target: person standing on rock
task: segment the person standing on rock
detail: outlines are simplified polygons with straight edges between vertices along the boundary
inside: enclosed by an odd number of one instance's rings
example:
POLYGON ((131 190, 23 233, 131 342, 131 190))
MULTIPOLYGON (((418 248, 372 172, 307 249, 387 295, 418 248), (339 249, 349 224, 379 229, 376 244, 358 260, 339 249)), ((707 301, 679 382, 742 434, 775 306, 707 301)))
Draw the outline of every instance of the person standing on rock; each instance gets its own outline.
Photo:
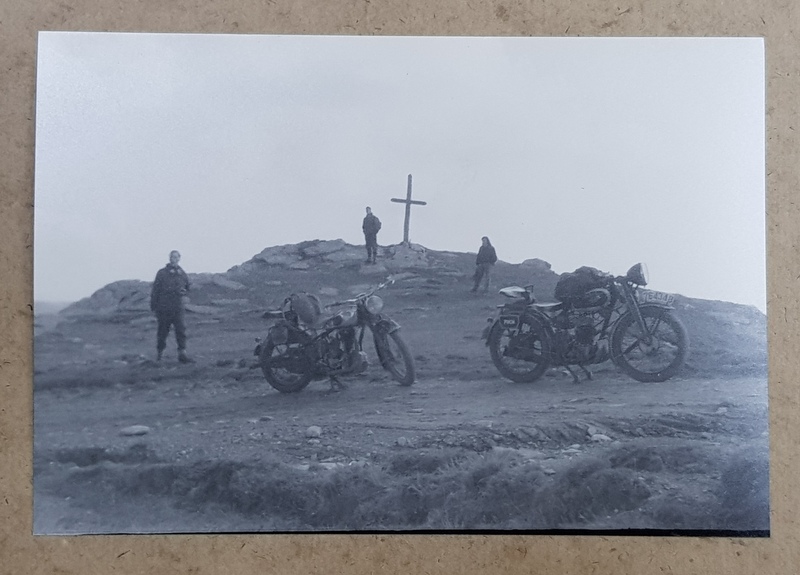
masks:
POLYGON ((366 215, 363 221, 362 228, 365 238, 366 247, 368 256, 366 262, 367 263, 376 263, 377 247, 377 235, 381 228, 381 222, 372 212, 371 207, 366 207, 366 215))
POLYGON ((169 253, 169 263, 163 268, 158 271, 152 287, 150 303, 151 310, 155 313, 158 321, 157 334, 157 360, 161 360, 170 328, 174 326, 178 349, 178 358, 181 363, 188 363, 193 361, 186 355, 186 330, 185 326, 183 296, 188 292, 190 285, 187 274, 178 264, 181 256, 177 250, 169 253))
POLYGON ((480 283, 484 283, 483 293, 487 293, 488 291, 492 267, 493 267, 497 260, 496 252, 488 237, 484 236, 476 260, 476 268, 474 276, 474 285, 470 292, 477 293, 480 283))

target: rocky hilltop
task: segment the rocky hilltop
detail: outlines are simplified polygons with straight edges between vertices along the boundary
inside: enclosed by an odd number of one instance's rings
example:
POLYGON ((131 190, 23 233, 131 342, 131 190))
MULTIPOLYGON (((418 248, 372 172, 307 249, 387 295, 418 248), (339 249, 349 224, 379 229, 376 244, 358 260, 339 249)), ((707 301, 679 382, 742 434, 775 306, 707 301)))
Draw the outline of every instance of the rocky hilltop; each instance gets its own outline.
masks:
MULTIPOLYGON (((421 287, 430 291, 446 284, 461 284, 468 287, 474 266, 474 254, 430 250, 418 244, 386 246, 379 248, 378 264, 364 264, 364 248, 337 240, 315 240, 266 248, 247 261, 222 273, 188 273, 192 287, 186 310, 195 313, 213 313, 221 308, 265 304, 276 294, 286 295, 288 290, 315 291, 326 297, 357 291, 391 277, 406 287, 421 287)), ((61 311, 61 316, 113 315, 149 312, 150 282, 135 280, 122 280, 107 285, 61 311)), ((550 297, 558 277, 547 262, 533 258, 520 264, 497 263, 494 284, 508 282, 533 283, 541 287, 542 298, 550 297)))
MULTIPOLYGON (((309 241, 266 248, 247 261, 222 273, 190 273, 191 288, 186 307, 189 314, 198 314, 216 322, 227 322, 241 314, 278 306, 288 294, 299 291, 317 293, 325 303, 349 297, 392 276, 397 281, 390 289, 406 310, 435 308, 443 317, 459 315, 458 325, 463 325, 464 318, 475 317, 476 332, 500 300, 496 294, 477 296, 469 293, 476 254, 432 250, 416 244, 379 247, 378 264, 365 264, 364 248, 337 239, 309 241)), ((686 368, 702 372, 765 373, 767 360, 766 341, 766 316, 754 307, 678 296, 676 303, 677 313, 687 327, 691 342, 691 354, 686 368)), ((64 321, 152 322, 149 309, 150 282, 126 280, 112 283, 61 311, 59 317, 64 321)), ((533 285, 538 300, 550 302, 559 275, 552 271, 550 264, 537 258, 516 264, 499 261, 495 267, 492 283, 494 288, 510 285, 533 285)))

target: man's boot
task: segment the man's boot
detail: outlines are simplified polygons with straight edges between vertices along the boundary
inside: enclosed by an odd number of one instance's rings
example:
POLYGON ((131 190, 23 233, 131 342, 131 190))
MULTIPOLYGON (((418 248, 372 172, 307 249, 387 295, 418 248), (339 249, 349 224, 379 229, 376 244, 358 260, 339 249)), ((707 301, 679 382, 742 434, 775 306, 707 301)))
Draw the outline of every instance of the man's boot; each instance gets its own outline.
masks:
POLYGON ((186 353, 185 350, 179 350, 178 353, 178 358, 179 362, 184 363, 194 363, 194 359, 193 361, 186 353))

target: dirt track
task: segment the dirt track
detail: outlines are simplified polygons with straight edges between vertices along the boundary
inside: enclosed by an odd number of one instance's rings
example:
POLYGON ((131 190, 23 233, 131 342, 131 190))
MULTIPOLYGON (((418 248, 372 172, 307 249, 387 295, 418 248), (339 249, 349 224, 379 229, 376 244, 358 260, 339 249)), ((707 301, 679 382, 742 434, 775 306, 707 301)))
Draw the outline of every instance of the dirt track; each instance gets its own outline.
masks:
MULTIPOLYGON (((285 395, 270 389, 258 371, 238 364, 218 366, 199 354, 196 365, 182 366, 170 358, 161 364, 135 357, 52 369, 40 378, 35 400, 35 442, 38 510, 37 532, 114 531, 117 512, 129 516, 136 503, 117 501, 118 510, 101 502, 63 496, 63 483, 75 482, 74 470, 113 460, 112 456, 146 448, 148 460, 187 464, 203 461, 257 462, 266 455, 305 470, 308 465, 340 466, 380 464, 388 454, 454 448, 483 453, 510 449, 542 464, 551 473, 586 457, 633 442, 644 451, 678 443, 723 463, 736 450, 761 449, 767 444, 766 380, 762 378, 712 379, 676 378, 664 384, 642 384, 618 375, 611 367, 598 372, 594 380, 575 385, 568 376, 555 369, 536 384, 513 384, 498 376, 487 358, 466 353, 440 362, 418 353, 420 380, 410 388, 400 387, 374 365, 365 375, 348 380, 349 389, 332 394, 326 381, 314 382, 302 393, 285 395), (142 436, 122 436, 119 431, 131 425, 145 425, 150 430, 142 436), (320 427, 320 437, 306 437, 310 426, 320 427)), ((209 519, 201 515, 185 517, 178 511, 173 514, 142 517, 135 530, 203 530, 209 519)), ((649 488, 661 492, 679 489, 686 478, 679 468, 653 479, 649 488)), ((700 490, 711 490, 718 475, 692 477, 700 490)))

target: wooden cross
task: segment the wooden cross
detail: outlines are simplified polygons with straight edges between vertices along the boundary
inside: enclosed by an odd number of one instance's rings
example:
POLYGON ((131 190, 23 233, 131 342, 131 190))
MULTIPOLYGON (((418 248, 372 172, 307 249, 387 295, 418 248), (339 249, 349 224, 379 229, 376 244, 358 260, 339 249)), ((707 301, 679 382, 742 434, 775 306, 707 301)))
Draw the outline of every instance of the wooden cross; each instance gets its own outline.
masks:
POLYGON ((391 202, 403 203, 406 205, 405 210, 404 233, 404 238, 403 242, 406 246, 410 245, 409 238, 409 231, 411 207, 412 204, 417 205, 426 205, 425 201, 411 200, 412 190, 412 175, 409 173, 408 178, 407 195, 405 199, 397 198, 392 198, 391 202))

